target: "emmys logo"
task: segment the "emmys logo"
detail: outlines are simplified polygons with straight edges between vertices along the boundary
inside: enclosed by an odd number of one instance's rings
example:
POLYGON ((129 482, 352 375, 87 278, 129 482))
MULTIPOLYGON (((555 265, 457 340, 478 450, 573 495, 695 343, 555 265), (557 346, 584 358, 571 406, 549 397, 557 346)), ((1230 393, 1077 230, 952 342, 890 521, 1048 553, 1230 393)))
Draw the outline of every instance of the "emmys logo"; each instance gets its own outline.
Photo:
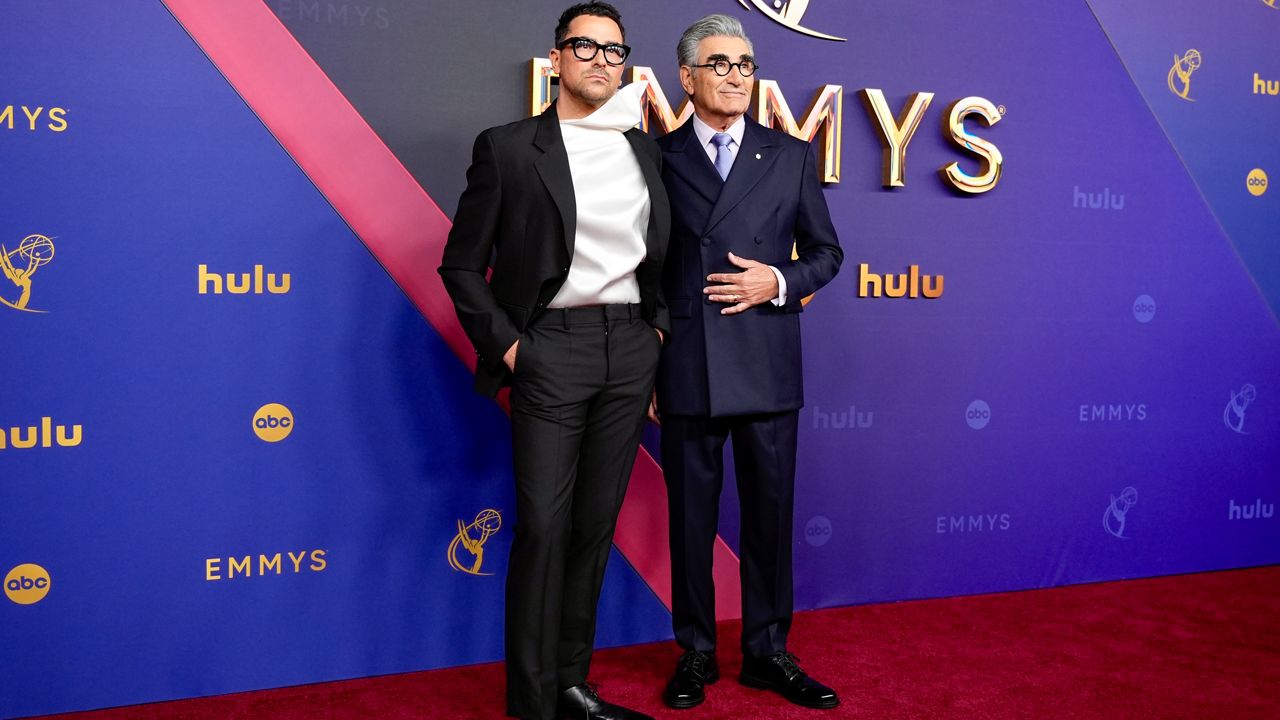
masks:
POLYGON ((906 273, 886 273, 882 275, 869 272, 869 264, 863 263, 859 265, 858 297, 871 297, 906 298, 917 298, 936 299, 942 296, 944 289, 944 275, 937 275, 921 274, 918 265, 910 265, 906 273))
POLYGON ((1246 384, 1237 392, 1233 392, 1225 409, 1223 415, 1224 422, 1227 427, 1238 434, 1249 434, 1243 430, 1245 419, 1245 413, 1248 407, 1256 398, 1257 392, 1255 387, 1251 384, 1246 384))
POLYGON ((448 547, 447 553, 449 566, 456 571, 475 576, 486 576, 494 574, 481 571, 484 558, 483 548, 485 544, 503 526, 500 511, 490 508, 479 512, 472 523, 465 525, 461 519, 457 520, 458 531, 448 547), (464 560, 459 560, 459 549, 464 550, 471 558, 464 560))
POLYGON ((1195 100, 1189 97, 1191 76, 1202 64, 1201 53, 1195 49, 1190 49, 1180 58, 1175 52, 1173 64, 1169 71, 1167 79, 1168 86, 1171 92, 1182 99, 1194 102, 1195 100))
POLYGON ((1253 196, 1257 197, 1261 196, 1267 191, 1268 183, 1268 177, 1265 171, 1260 168, 1255 168, 1249 172, 1246 183, 1247 189, 1253 196))
MULTIPOLYGON (((24 128, 32 132, 37 131, 40 120, 43 114, 48 120, 43 126, 52 132, 60 133, 66 130, 68 126, 66 119, 67 109, 59 107, 50 108, 46 116, 43 105, 33 108, 24 105, 19 107, 26 121, 24 128)), ((7 105, 0 109, 0 125, 10 130, 15 129, 15 119, 17 115, 14 105, 7 105)), ((21 122, 18 127, 22 127, 21 122)))
POLYGON ((1111 496, 1111 501, 1102 518, 1103 527, 1108 533, 1119 539, 1131 539, 1124 534, 1127 513, 1138 502, 1138 495, 1136 489, 1130 486, 1123 489, 1119 496, 1111 496))
MULTIPOLYGON (((844 41, 847 39, 818 32, 801 26, 800 22, 811 0, 750 0, 751 4, 757 9, 776 22, 794 31, 817 38, 836 41, 844 41)), ((739 0, 739 4, 745 9, 750 10, 746 0, 739 0)))
POLYGON ((998 514, 987 514, 952 516, 937 516, 935 528, 937 534, 971 533, 984 532, 1007 531, 1011 526, 1011 516, 1008 512, 998 514))
MULTIPOLYGON (((316 549, 309 551, 278 553, 272 555, 258 554, 256 568, 258 577, 272 574, 281 575, 285 569, 291 569, 294 574, 300 574, 303 569, 303 562, 310 557, 310 563, 305 567, 314 572, 323 572, 327 567, 326 550, 316 549), (289 559, 288 565, 283 562, 284 555, 289 559)), ((223 558, 219 557, 206 559, 206 581, 216 581, 241 577, 252 577, 255 573, 254 557, 250 554, 240 557, 231 557, 223 558)))
POLYGON ((347 27, 372 27, 382 30, 388 29, 391 25, 389 10, 385 7, 377 7, 362 4, 316 0, 271 0, 268 4, 281 21, 308 21, 313 23, 347 27))
POLYGON ((4 582, 5 595, 14 603, 22 605, 29 605, 39 602, 48 594, 51 584, 49 572, 39 565, 27 563, 16 566, 6 575, 4 582))
POLYGON ((0 289, 0 303, 17 310, 36 313, 44 311, 28 308, 32 287, 32 277, 39 268, 49 263, 54 257, 55 249, 51 238, 38 234, 32 234, 22 239, 15 250, 9 251, 0 243, 0 270, 15 288, 0 289))
POLYGON ((252 425, 255 434, 262 440, 269 443, 279 442, 290 435, 294 426, 294 419, 290 410, 284 405, 277 403, 269 403, 258 409, 253 418, 252 425))
POLYGON ((1146 421, 1148 414, 1147 406, 1144 402, 1135 404, 1115 404, 1093 405, 1083 404, 1078 407, 1078 418, 1080 422, 1109 422, 1146 421))
POLYGON ((75 447, 82 443, 82 426, 78 424, 72 426, 69 435, 66 426, 60 424, 54 427, 50 416, 41 417, 41 426, 28 426, 24 428, 10 427, 7 432, 0 427, 0 451, 10 447, 17 449, 29 449, 37 447, 50 448, 56 443, 58 447, 75 447))

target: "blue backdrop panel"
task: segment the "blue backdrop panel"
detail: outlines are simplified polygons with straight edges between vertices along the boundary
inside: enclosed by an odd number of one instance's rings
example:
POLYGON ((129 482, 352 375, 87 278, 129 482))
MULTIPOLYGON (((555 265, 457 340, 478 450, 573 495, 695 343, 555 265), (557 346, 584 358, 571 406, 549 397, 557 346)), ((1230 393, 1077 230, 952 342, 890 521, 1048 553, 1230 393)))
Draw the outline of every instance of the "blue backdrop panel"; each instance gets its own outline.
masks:
MULTIPOLYGON (((0 716, 17 716, 486 661, 501 657, 503 577, 510 534, 505 526, 484 547, 483 577, 451 570, 447 552, 459 526, 489 507, 514 520, 507 419, 495 404, 470 392, 471 377, 160 3, 27 5, 6 8, 0 61, 7 102, 68 108, 65 131, 2 129, 9 191, 0 196, 1 240, 10 251, 32 232, 50 236, 57 254, 32 276, 31 313, 4 307, 0 325, 13 343, 9 367, 19 379, 0 399, 0 428, 73 424, 82 428, 79 446, 0 450, 4 523, 0 525, 1 574, 21 563, 36 563, 50 573, 52 591, 36 605, 0 605, 0 716), (292 412, 292 433, 277 444, 258 439, 251 421, 266 403, 281 403, 292 412), (228 284, 257 266, 289 291, 233 294, 228 284), (57 56, 28 52, 12 39, 18 34, 73 51, 57 56), (200 280, 200 265, 222 280, 200 280), (247 573, 229 566, 248 557, 247 573)), ((625 562, 613 559, 602 645, 668 637, 669 616, 625 562)))
POLYGON ((1280 31, 1280 4, 1270 0, 1244 0, 1227 6, 1183 0, 1162 3, 1158 12, 1145 5, 1108 0, 1089 0, 1092 8, 1144 97, 1186 165, 1273 309, 1280 314, 1280 202, 1275 201, 1280 174, 1280 143, 1276 139, 1276 128, 1280 126, 1280 53, 1275 52, 1280 31), (1169 77, 1174 64, 1192 52, 1197 59, 1188 79, 1186 100, 1173 91, 1184 91, 1184 82, 1176 75, 1169 77), (1258 169, 1269 179, 1259 195, 1247 192, 1250 173, 1258 169))
MULTIPOLYGON (((825 83, 843 86, 842 177, 826 194, 847 253, 845 269, 804 314, 806 407, 802 410, 795 546, 798 608, 1043 586, 1280 562, 1280 521, 1274 517, 1280 472, 1280 327, 1276 321, 1280 193, 1250 194, 1244 178, 1256 167, 1280 178, 1275 128, 1280 96, 1251 92, 1254 78, 1280 80, 1274 46, 1280 11, 1259 0, 1209 7, 1187 2, 970 3, 960 15, 921 1, 810 4, 802 25, 848 39, 838 43, 801 34, 734 0, 621 4, 635 63, 653 67, 672 101, 679 99, 673 48, 681 28, 711 11, 740 16, 754 41, 763 79, 777 80, 795 112, 825 83), (972 172, 977 163, 944 137, 946 105, 975 94, 1003 107, 997 126, 967 125, 999 147, 1007 162, 999 188, 978 198, 952 194, 935 173, 953 160, 972 172), (936 94, 907 154, 906 187, 881 187, 881 144, 856 92, 879 87, 895 111, 918 90, 936 94), (875 275, 920 271, 946 280, 938 300, 862 297, 862 263, 875 275), (1167 88, 1172 60, 1196 48, 1190 103, 1167 88)), ((42 600, 20 586, 0 601, 0 717, 52 712, 500 659, 503 579, 513 517, 507 420, 493 403, 470 393, 470 376, 158 1, 2 3, 0 30, 0 240, 19 270, 35 265, 26 312, 0 305, 9 358, 0 409, 1 576, 34 562, 53 584, 42 600), (501 511, 475 576, 450 566, 450 545, 484 509, 501 511), (286 406, 294 424, 281 442, 260 440, 251 421, 268 402, 286 406), (234 294, 225 285, 258 268, 289 291, 234 294), (79 446, 58 447, 56 426, 81 428, 79 446), (38 447, 12 447, 32 426, 38 447), (46 416, 55 438, 39 447, 46 416)), ((455 207, 476 132, 528 114, 528 60, 546 54, 560 2, 509 3, 497 12, 463 3, 270 1, 266 2, 447 214, 455 207)), ((669 637, 668 614, 616 552, 606 580, 598 639, 606 646, 669 637)), ((720 532, 737 545, 736 495, 727 483, 720 532)), ((23 305, 20 284, 0 273, 0 300, 23 305)), ((453 564, 470 570, 478 556, 454 547, 453 564)))
POLYGON ((1273 493, 1279 454, 1276 405, 1260 402, 1248 409, 1249 436, 1235 434, 1222 420, 1232 395, 1249 382, 1261 388, 1280 366, 1280 333, 1271 314, 1086 4, 979 3, 960 17, 910 2, 847 8, 826 23, 853 36, 825 51, 827 74, 813 69, 799 49, 773 48, 760 60, 771 74, 884 89, 895 110, 917 89, 936 93, 935 107, 970 94, 990 98, 1008 111, 998 126, 973 130, 999 146, 1008 165, 1000 187, 979 198, 953 196, 933 173, 952 159, 972 168, 937 130, 942 109, 931 109, 910 147, 906 187, 890 193, 879 188, 879 146, 856 105, 845 125, 845 180, 828 193, 851 263, 811 304, 805 318, 807 405, 803 412, 796 525, 816 534, 797 536, 797 596, 807 606, 1011 589, 1277 561, 1277 527, 1246 528, 1228 523, 1229 506, 1273 493), (859 262, 878 273, 902 273, 911 264, 946 278, 946 293, 938 301, 860 297, 859 262), (1102 519, 1128 486, 1137 494, 1122 539, 1107 531, 1102 519), (1159 309, 1145 323, 1133 310, 1144 295, 1159 309), (850 427, 850 407, 863 414, 866 427, 850 427), (904 38, 929 52, 904 53, 904 38), (1092 195, 1108 198, 1108 207, 1093 209, 1092 195))

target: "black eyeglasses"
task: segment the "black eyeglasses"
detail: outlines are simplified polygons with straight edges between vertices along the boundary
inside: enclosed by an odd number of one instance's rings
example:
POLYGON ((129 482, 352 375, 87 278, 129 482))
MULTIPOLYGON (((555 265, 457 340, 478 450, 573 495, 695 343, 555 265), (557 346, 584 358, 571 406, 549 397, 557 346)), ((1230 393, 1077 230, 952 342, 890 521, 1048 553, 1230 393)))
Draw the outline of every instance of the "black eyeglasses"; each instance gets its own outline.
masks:
POLYGON ((583 37, 571 37, 562 41, 559 47, 571 46, 575 57, 582 61, 592 61, 602 49, 606 63, 614 66, 623 64, 631 51, 630 47, 624 44, 611 43, 602 45, 591 39, 583 37))
POLYGON ((689 66, 697 68, 711 68, 718 76, 727 76, 731 71, 736 66, 743 77, 749 77, 757 71, 758 67, 754 61, 750 59, 744 59, 736 63, 732 63, 725 59, 718 59, 710 63, 689 66))

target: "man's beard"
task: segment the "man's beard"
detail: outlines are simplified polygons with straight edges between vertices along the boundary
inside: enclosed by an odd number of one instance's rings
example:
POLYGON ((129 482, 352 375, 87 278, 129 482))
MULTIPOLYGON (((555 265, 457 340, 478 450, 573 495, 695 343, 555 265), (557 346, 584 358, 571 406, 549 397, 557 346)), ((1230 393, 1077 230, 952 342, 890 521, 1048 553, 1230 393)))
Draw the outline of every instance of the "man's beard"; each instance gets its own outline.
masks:
POLYGON ((608 100, 615 94, 617 89, 609 77, 601 74, 587 72, 582 77, 583 83, 579 85, 573 93, 582 100, 594 106, 599 106, 608 100), (592 78, 602 78, 606 81, 602 86, 588 81, 592 78))

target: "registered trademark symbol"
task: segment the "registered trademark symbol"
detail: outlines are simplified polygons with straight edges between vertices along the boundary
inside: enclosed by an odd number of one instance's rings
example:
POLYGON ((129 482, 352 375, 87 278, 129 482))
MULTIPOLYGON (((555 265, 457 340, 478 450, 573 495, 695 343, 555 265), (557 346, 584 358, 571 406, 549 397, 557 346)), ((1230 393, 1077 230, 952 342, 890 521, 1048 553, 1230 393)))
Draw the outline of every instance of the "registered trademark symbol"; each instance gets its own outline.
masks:
POLYGON ((998 105, 997 108, 998 110, 1002 115, 1006 114, 1006 107, 1003 105, 998 105))

